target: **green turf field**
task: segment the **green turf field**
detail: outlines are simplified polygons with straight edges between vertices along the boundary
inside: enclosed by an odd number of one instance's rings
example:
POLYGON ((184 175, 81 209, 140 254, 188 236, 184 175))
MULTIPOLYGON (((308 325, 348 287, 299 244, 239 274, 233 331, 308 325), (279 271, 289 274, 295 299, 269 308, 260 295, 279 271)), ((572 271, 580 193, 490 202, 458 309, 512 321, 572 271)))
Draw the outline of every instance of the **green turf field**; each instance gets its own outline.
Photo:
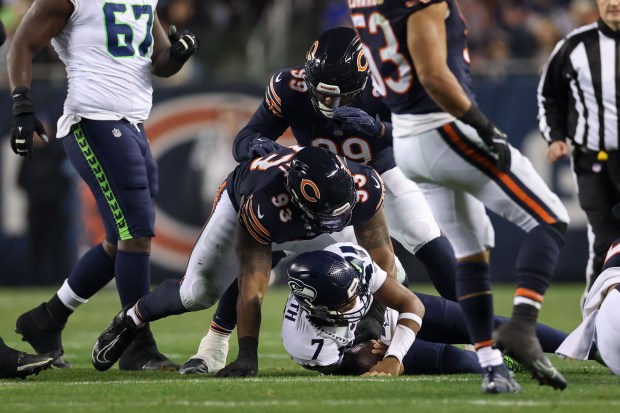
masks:
MULTIPOLYGON (((250 379, 216 379, 212 377, 186 377, 176 373, 150 372, 121 373, 116 367, 105 373, 97 372, 90 364, 90 352, 95 339, 115 314, 119 305, 115 290, 107 289, 79 309, 71 319, 63 335, 66 357, 75 365, 72 370, 49 370, 25 380, 0 380, 0 412, 68 413, 73 412, 173 412, 317 412, 398 412, 508 412, 512 411, 578 413, 611 412, 620 408, 620 380, 606 369, 594 362, 561 361, 553 355, 552 360, 561 370, 569 381, 569 386, 563 393, 547 387, 540 387, 525 373, 516 374, 524 392, 516 395, 486 395, 479 392, 480 377, 476 375, 430 376, 413 376, 394 378, 323 377, 300 368, 286 356, 280 338, 281 311, 285 301, 286 289, 271 288, 264 303, 260 347, 260 376, 250 379)), ((195 351, 210 322, 212 310, 168 318, 154 323, 153 328, 161 351, 181 364, 195 351)), ((9 345, 24 350, 32 350, 13 332, 16 316, 49 298, 54 291, 38 289, 0 289, 0 333, 9 345)), ((548 293, 541 317, 542 321, 561 329, 570 330, 581 320, 577 304, 582 286, 555 284, 548 293)), ((512 287, 496 286, 496 313, 509 316, 512 287)), ((236 356, 236 339, 232 339, 229 362, 236 356)))

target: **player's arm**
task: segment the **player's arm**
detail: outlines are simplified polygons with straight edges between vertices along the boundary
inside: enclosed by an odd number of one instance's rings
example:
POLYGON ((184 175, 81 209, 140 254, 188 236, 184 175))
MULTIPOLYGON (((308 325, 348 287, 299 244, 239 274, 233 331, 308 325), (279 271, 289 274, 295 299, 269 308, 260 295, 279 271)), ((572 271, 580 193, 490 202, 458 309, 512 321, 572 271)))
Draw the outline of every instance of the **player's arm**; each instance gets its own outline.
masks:
POLYGON ((238 280, 239 286, 239 294, 237 304, 237 330, 239 345, 239 352, 236 360, 217 373, 221 377, 255 376, 258 372, 258 340, 261 321, 261 307, 263 299, 268 287, 268 282, 271 269, 272 250, 270 243, 262 243, 253 238, 239 222, 237 225, 235 246, 236 254, 239 264, 238 280))
POLYGON ((9 83, 12 91, 19 87, 30 88, 32 79, 32 59, 37 52, 49 43, 52 38, 66 26, 74 9, 73 4, 68 0, 35 0, 26 13, 18 26, 11 43, 7 58, 7 67, 9 78, 9 83))
POLYGON ((396 310, 399 314, 398 322, 391 342, 385 354, 385 358, 374 365, 366 375, 397 375, 402 374, 403 369, 402 364, 402 360, 413 343, 421 327, 424 314, 424 306, 416 295, 393 278, 387 277, 382 285, 374 294, 374 298, 386 306, 396 310))
POLYGON ((259 156, 264 156, 256 146, 261 144, 265 154, 275 151, 282 146, 274 142, 285 132, 289 125, 285 118, 274 115, 266 106, 265 99, 257 109, 248 123, 237 135, 233 144, 233 156, 236 161, 239 162, 259 156))
POLYGON ((187 30, 177 30, 175 26, 170 26, 168 32, 165 31, 160 22, 156 13, 154 13, 154 21, 152 31, 154 42, 153 48, 151 73, 156 76, 161 77, 169 77, 177 73, 187 61, 198 49, 198 41, 195 35, 187 30))
POLYGON ((354 226, 354 230, 358 244, 367 250, 374 262, 378 264, 380 268, 387 272, 388 276, 396 280, 396 265, 394 257, 394 249, 390 237, 382 205, 370 219, 360 224, 354 226))

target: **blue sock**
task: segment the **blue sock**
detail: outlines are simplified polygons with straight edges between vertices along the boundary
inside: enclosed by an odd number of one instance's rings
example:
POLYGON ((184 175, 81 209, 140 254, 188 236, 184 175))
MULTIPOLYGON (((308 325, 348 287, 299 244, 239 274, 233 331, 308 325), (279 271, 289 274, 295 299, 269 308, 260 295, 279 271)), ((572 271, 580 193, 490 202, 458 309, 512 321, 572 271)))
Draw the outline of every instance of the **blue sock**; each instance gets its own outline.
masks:
POLYGON ((457 264, 457 282, 456 286, 459 299, 459 303, 465 319, 471 340, 472 344, 482 343, 487 344, 492 340, 493 322, 493 299, 491 292, 489 269, 489 264, 480 262, 462 262, 457 264))
MULTIPOLYGON (((554 353, 568 335, 568 333, 558 330, 544 324, 538 323, 536 325, 536 334, 544 352, 547 353, 554 353)), ((494 321, 495 329, 510 319, 502 316, 495 316, 494 321)))
POLYGON ((566 225, 554 224, 556 225, 541 224, 528 233, 519 251, 516 261, 516 272, 517 288, 525 288, 534 291, 543 296, 548 288, 551 277, 555 271, 558 257, 564 241, 564 233, 562 229, 566 225))
POLYGON ((180 281, 175 279, 169 279, 164 281, 138 301, 136 307, 137 316, 145 322, 151 322, 165 317, 171 315, 181 314, 189 311, 183 305, 180 296, 180 281))
POLYGON ((446 374, 477 373, 481 372, 480 366, 475 352, 463 350, 447 344, 427 342, 417 338, 403 359, 403 363, 405 368, 405 374, 446 374))
POLYGON ((68 283, 75 294, 84 299, 88 299, 108 284, 114 277, 115 262, 113 258, 108 255, 101 244, 98 244, 85 253, 78 261, 68 278, 68 283))
POLYGON ((213 323, 225 330, 230 331, 234 330, 237 320, 237 315, 236 308, 238 295, 239 293, 237 280, 235 279, 233 282, 221 297, 220 297, 216 311, 213 317, 213 322, 211 325, 213 328, 213 323))
POLYGON ((452 301, 456 301, 455 277, 457 265, 454 250, 446 237, 441 236, 434 239, 426 244, 415 253, 416 257, 422 262, 426 269, 431 281, 441 296, 452 301))
POLYGON ((150 286, 150 253, 137 253, 118 250, 116 258, 115 271, 116 284, 122 307, 135 304, 140 298, 149 292, 150 286))

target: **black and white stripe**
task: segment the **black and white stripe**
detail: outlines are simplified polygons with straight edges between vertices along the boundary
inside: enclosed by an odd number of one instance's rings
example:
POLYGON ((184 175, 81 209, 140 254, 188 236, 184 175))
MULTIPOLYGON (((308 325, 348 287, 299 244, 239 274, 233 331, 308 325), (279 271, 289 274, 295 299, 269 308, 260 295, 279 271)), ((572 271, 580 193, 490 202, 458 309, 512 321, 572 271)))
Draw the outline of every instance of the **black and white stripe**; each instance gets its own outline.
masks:
POLYGON ((581 27, 572 32, 557 45, 544 68, 538 88, 539 125, 545 139, 549 142, 568 139, 578 145, 594 151, 603 150, 614 150, 619 148, 620 110, 620 32, 614 32, 600 21, 581 27))

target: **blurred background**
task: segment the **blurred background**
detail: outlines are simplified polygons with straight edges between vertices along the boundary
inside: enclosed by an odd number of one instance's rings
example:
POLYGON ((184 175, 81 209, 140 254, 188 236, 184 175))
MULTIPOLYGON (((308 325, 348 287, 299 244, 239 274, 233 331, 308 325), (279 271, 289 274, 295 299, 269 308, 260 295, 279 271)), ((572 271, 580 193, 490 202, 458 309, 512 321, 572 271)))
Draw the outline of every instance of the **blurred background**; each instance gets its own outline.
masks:
MULTIPOLYGON (((153 246, 153 281, 182 275, 191 248, 210 210, 213 197, 220 183, 235 166, 230 151, 232 140, 260 103, 265 85, 274 71, 303 63, 306 50, 322 31, 331 27, 350 24, 346 0, 159 0, 157 12, 164 28, 171 24, 192 30, 200 40, 200 49, 179 74, 170 79, 155 79, 154 108, 146 127, 153 151, 159 162, 161 191, 157 201, 156 237, 153 246)), ((568 161, 552 167, 545 159, 546 144, 537 129, 536 88, 542 66, 558 41, 575 27, 594 21, 598 17, 595 0, 457 0, 469 29, 469 45, 478 103, 489 117, 509 135, 511 143, 527 155, 541 175, 567 206, 572 222, 555 281, 582 281, 587 258, 586 220, 578 205, 568 161)), ((6 57, 12 33, 30 4, 31 0, 0 0, 0 17, 8 30, 9 40, 0 50, 0 137, 0 285, 59 285, 68 275, 77 257, 89 246, 100 241, 104 235, 92 199, 65 158, 61 143, 57 141, 38 146, 34 160, 26 161, 14 155, 9 147, 10 102, 6 70, 6 57)), ((49 45, 37 55, 32 88, 37 112, 52 137, 66 93, 65 69, 49 45)), ((494 218, 497 246, 493 252, 492 267, 494 281, 512 281, 515 252, 522 238, 522 232, 494 218)), ((426 275, 415 259, 399 251, 413 282, 426 282, 426 275)))

